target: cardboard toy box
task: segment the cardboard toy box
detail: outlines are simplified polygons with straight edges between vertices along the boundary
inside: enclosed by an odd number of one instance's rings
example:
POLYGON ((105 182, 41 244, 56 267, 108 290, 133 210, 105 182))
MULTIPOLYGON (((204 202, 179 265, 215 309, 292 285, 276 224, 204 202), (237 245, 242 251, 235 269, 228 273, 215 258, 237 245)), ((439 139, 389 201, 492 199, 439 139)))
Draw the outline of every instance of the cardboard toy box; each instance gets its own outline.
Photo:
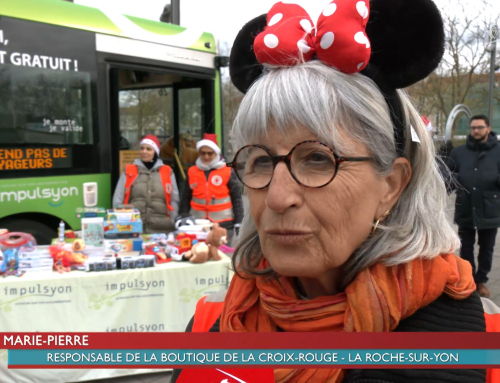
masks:
POLYGON ((85 263, 85 271, 89 272, 98 271, 108 271, 115 270, 116 268, 116 258, 114 257, 102 257, 104 258, 100 258, 88 259, 85 263))
POLYGON ((81 208, 76 208, 76 217, 80 219, 83 218, 93 218, 100 217, 105 218, 107 213, 105 208, 101 207, 79 207, 81 208))
POLYGON ((136 221, 141 219, 140 212, 139 210, 134 208, 135 209, 108 209, 107 214, 107 220, 112 221, 136 221))
MULTIPOLYGON (((104 221, 104 234, 106 239, 120 239, 118 238, 113 238, 109 235, 120 234, 138 234, 134 237, 139 237, 143 230, 143 223, 141 219, 133 221, 124 221, 108 220, 104 221)), ((121 238, 127 238, 126 236, 121 238)))
POLYGON ((104 236, 104 221, 102 217, 97 217, 95 218, 82 218, 81 222, 82 228, 82 238, 86 246, 90 245, 98 247, 103 246, 104 236))
POLYGON ((19 268, 22 269, 35 268, 52 267, 53 265, 53 258, 48 259, 50 258, 31 259, 28 258, 24 259, 20 259, 19 262, 19 268))
POLYGON ((53 271, 53 265, 49 265, 51 266, 32 267, 26 268, 19 267, 19 269, 18 270, 24 273, 30 273, 28 274, 35 273, 52 273, 53 271))
POLYGON ((144 242, 154 242, 156 243, 162 241, 166 241, 169 239, 168 238, 167 234, 161 233, 155 233, 151 234, 143 234, 142 237, 144 242))
POLYGON ((18 253, 18 257, 19 261, 21 261, 27 259, 33 260, 38 259, 48 259, 52 260, 52 256, 48 249, 50 247, 48 246, 37 246, 33 247, 21 247, 18 253))
POLYGON ((139 256, 123 256, 117 257, 117 269, 129 269, 142 268, 155 267, 155 255, 141 255, 139 256))
POLYGON ((134 238, 130 239, 122 239, 112 240, 104 239, 104 249, 105 253, 111 253, 134 252, 138 252, 142 251, 142 246, 143 242, 142 238, 134 238))

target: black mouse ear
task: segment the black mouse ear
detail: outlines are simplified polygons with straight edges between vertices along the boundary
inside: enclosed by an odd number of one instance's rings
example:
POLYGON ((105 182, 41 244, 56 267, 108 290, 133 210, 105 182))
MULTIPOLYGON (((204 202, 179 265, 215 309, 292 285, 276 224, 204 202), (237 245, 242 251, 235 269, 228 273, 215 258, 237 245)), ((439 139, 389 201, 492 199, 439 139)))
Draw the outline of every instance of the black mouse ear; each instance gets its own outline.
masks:
POLYGON ((405 88, 427 77, 438 65, 443 57, 445 36, 443 22, 439 10, 431 0, 370 0, 370 16, 366 31, 371 43, 372 49, 370 63, 378 68, 388 85, 396 89, 405 88))
POLYGON ((253 49, 254 38, 267 27, 267 13, 253 19, 243 26, 236 38, 233 45, 230 56, 229 69, 231 79, 233 83, 241 92, 246 93, 255 80, 263 73, 263 66, 258 62, 253 49))

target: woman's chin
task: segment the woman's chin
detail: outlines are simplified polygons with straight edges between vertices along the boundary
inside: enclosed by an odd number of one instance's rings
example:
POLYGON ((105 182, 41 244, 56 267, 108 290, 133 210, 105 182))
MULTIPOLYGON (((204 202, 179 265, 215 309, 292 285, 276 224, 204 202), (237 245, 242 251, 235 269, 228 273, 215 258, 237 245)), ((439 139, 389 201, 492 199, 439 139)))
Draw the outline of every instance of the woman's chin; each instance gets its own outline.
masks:
POLYGON ((295 257, 290 258, 285 255, 277 256, 265 257, 267 258, 272 269, 278 274, 282 276, 291 277, 296 277, 313 278, 322 273, 320 267, 319 270, 315 270, 317 269, 307 256, 299 257, 301 258, 294 259, 295 257))

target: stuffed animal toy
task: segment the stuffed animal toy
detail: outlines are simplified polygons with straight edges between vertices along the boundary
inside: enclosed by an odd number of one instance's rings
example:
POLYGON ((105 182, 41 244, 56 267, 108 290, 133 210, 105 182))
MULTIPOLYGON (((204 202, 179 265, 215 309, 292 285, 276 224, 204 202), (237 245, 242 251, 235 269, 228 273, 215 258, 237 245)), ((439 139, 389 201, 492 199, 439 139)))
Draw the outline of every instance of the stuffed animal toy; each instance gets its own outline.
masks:
POLYGON ((4 258, 5 256, 4 262, 0 268, 0 274, 4 277, 11 275, 21 277, 24 273, 24 271, 18 271, 18 262, 16 249, 6 249, 3 253, 4 258))
POLYGON ((206 245, 208 244, 201 242, 199 242, 192 246, 191 250, 190 250, 183 254, 183 258, 188 260, 192 263, 202 263, 206 262, 209 258, 209 246, 206 245))
POLYGON ((66 250, 61 246, 53 245, 48 248, 52 256, 54 262, 53 267, 54 271, 56 271, 60 273, 67 272, 71 271, 71 266, 72 254, 70 251, 66 250))
POLYGON ((207 242, 209 253, 207 258, 212 260, 217 261, 221 260, 224 255, 218 248, 223 245, 227 244, 228 240, 227 239, 227 230, 221 227, 216 223, 212 224, 212 228, 207 237, 206 244, 207 242))
POLYGON ((86 246, 83 241, 84 240, 78 239, 76 239, 72 244, 71 265, 74 268, 78 268, 78 266, 83 266, 88 257, 88 256, 83 253, 83 249, 84 250, 86 246))

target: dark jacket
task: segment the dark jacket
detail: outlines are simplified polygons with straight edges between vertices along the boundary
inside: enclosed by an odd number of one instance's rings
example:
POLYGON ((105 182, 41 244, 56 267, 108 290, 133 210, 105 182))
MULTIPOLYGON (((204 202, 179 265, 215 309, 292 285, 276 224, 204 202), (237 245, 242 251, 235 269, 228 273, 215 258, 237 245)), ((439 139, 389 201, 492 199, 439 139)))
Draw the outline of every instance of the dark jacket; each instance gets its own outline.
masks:
MULTIPOLYGON (((393 332, 486 332, 486 326, 483 307, 479 296, 475 291, 469 298, 462 300, 454 300, 445 294, 427 306, 420 309, 411 316, 401 321, 393 332)), ((359 370, 361 369, 348 370, 342 383, 420 383, 424 382, 433 383, 486 383, 486 370, 482 369, 373 369, 359 370)), ((182 370, 174 370, 170 383, 175 383, 181 371, 182 370)), ((219 332, 219 320, 217 320, 209 332, 219 332)), ((191 331, 193 323, 193 318, 188 325, 186 331, 191 331)))
MULTIPOLYGON (((243 219, 243 204, 239 182, 233 170, 227 185, 229 190, 231 199, 234 217, 234 221, 221 222, 220 226, 228 229, 232 229, 234 224, 240 224, 243 219)), ((179 208, 179 215, 182 217, 186 217, 190 215, 191 208, 192 190, 190 186, 189 175, 186 174, 185 184, 179 208)), ((210 170, 204 172, 207 179, 208 179, 211 172, 210 170)))
POLYGON ((454 175, 457 182, 456 186, 457 193, 455 213, 455 221, 459 226, 471 228, 483 229, 500 227, 500 148, 496 134, 491 132, 486 143, 476 143, 469 134, 466 144, 455 148, 451 153, 447 163, 450 170, 454 175))
POLYGON ((449 156, 453 149, 454 149, 452 140, 448 140, 444 143, 443 143, 437 153, 437 154, 441 159, 444 163, 447 163, 449 156))

